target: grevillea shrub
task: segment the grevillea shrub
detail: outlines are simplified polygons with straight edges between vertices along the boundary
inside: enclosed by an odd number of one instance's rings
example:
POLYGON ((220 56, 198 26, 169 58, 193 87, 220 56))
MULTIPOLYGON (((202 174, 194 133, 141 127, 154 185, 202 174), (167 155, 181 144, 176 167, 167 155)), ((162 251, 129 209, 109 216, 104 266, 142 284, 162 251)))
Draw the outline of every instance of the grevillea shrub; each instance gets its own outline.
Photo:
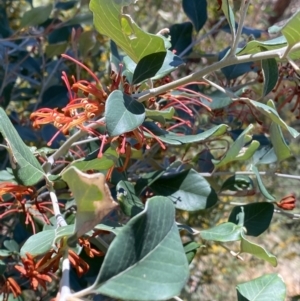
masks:
MULTIPOLYGON (((266 30, 244 26, 251 0, 235 1, 233 9, 227 0, 214 1, 208 5, 205 0, 182 0, 182 9, 189 21, 158 29, 156 33, 148 33, 138 25, 135 0, 91 0, 88 7, 83 1, 57 1, 49 5, 32 7, 31 1, 11 2, 1 1, 0 46, 0 103, 1 161, 0 182, 0 283, 1 300, 28 300, 28 291, 41 300, 104 300, 108 297, 120 300, 180 300, 180 295, 189 278, 189 263, 199 259, 196 255, 200 248, 209 245, 223 246, 236 261, 242 259, 245 252, 276 267, 278 258, 254 240, 269 228, 274 212, 285 217, 297 218, 298 214, 290 213, 296 206, 296 196, 290 192, 277 191, 275 187, 265 186, 266 179, 300 178, 277 170, 280 163, 292 156, 290 141, 300 134, 287 123, 287 113, 296 119, 300 117, 299 69, 296 62, 300 57, 300 11, 296 13, 281 26, 274 26, 266 30), (213 50, 217 55, 200 50, 206 38, 208 45, 220 31, 226 48, 213 50), (192 222, 208 213, 211 221, 208 226, 192 222), (208 10, 219 16, 220 21, 208 20, 208 10), (203 26, 208 23, 206 33, 201 35, 203 26)), ((280 275, 272 272, 244 283, 235 283, 238 300, 285 300, 286 286, 280 275)), ((212 43, 207 49, 217 48, 219 43, 212 43)))

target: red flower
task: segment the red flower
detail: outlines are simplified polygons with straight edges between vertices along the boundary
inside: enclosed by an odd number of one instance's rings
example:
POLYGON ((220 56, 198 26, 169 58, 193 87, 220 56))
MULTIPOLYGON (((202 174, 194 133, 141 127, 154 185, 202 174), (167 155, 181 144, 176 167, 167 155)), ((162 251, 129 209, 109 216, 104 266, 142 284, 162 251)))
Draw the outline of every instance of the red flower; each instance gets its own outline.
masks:
POLYGON ((0 283, 0 296, 3 295, 2 299, 0 299, 4 301, 8 300, 9 295, 11 292, 16 299, 22 292, 20 287, 15 280, 11 277, 8 277, 6 280, 3 276, 4 283, 3 284, 1 280, 0 283))
POLYGON ((104 256, 104 254, 103 252, 96 249, 92 248, 89 240, 81 237, 81 238, 77 239, 79 240, 79 245, 82 246, 85 252, 88 256, 92 258, 96 256, 104 256))
MULTIPOLYGON (((38 285, 41 285, 45 290, 46 288, 46 282, 51 282, 52 278, 49 276, 48 271, 43 271, 41 268, 41 264, 44 260, 44 258, 43 258, 39 261, 36 263, 32 255, 28 253, 26 253, 26 257, 25 258, 21 258, 23 265, 24 266, 15 265, 15 269, 19 271, 22 275, 30 280, 31 287, 35 290, 37 289, 38 285)), ((51 253, 50 256, 52 255, 51 253)))
POLYGON ((276 205, 280 208, 284 210, 293 210, 296 206, 296 198, 294 194, 289 194, 281 199, 280 202, 276 202, 276 205))

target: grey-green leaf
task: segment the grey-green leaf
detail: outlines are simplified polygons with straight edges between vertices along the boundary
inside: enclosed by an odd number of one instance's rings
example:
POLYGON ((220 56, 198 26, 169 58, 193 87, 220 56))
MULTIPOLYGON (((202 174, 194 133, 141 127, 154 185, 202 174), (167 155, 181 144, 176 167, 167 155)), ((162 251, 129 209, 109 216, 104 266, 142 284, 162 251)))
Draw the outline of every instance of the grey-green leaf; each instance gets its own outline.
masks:
POLYGON ((241 237, 242 235, 241 242, 241 248, 240 252, 243 253, 248 253, 253 255, 268 262, 273 266, 276 267, 277 265, 277 261, 276 257, 268 252, 262 247, 259 245, 252 242, 251 242, 245 238, 244 234, 242 232, 241 237))
POLYGON ((218 200, 217 194, 204 177, 202 177, 199 173, 192 169, 180 172, 172 173, 161 177, 152 183, 151 187, 158 195, 162 195, 169 198, 174 204, 176 208, 189 211, 193 211, 197 210, 210 208, 216 204, 218 200))
POLYGON ((43 170, 40 164, 20 137, 16 130, 3 109, 0 107, 0 131, 4 137, 8 145, 9 149, 9 153, 14 174, 18 182, 22 184, 27 186, 34 185, 41 180, 41 178, 45 175, 43 170))
MULTIPOLYGON (((264 301, 268 300, 277 301, 284 301, 286 296, 286 287, 284 282, 281 276, 277 274, 268 274, 244 283, 237 285, 236 289, 237 289, 238 293, 249 301, 264 301)), ((246 300, 239 297, 238 300, 246 300)))
POLYGON ((262 61, 262 67, 264 78, 264 82, 263 97, 270 93, 272 91, 276 84, 279 76, 278 75, 278 69, 276 60, 273 58, 269 59, 266 59, 262 61))
POLYGON ((30 26, 35 26, 40 24, 46 21, 49 17, 52 10, 52 4, 48 4, 50 5, 36 7, 31 9, 31 10, 25 12, 21 20, 20 28, 21 27, 22 28, 30 26))
POLYGON ((134 99, 130 96, 118 90, 114 90, 109 96, 106 102, 105 109, 105 117, 107 130, 110 136, 117 136, 135 129, 142 124, 145 118, 145 109, 143 105, 134 99))
POLYGON ((94 24, 96 28, 100 33, 108 36, 109 37, 131 57, 131 59, 137 63, 143 57, 150 54, 160 52, 166 52, 165 44, 163 39, 157 35, 151 34, 144 31, 139 27, 129 15, 122 13, 123 7, 135 2, 136 1, 120 1, 112 0, 114 1, 100 0, 92 0, 90 3, 90 8, 93 13, 94 19, 94 24))
POLYGON ((252 165, 251 168, 254 173, 256 176, 257 181, 260 192, 265 196, 268 200, 275 201, 275 197, 270 194, 265 187, 258 170, 256 166, 252 165))
POLYGON ((184 251, 176 224, 174 220, 175 216, 175 209, 172 203, 169 199, 161 197, 153 197, 147 201, 145 210, 130 220, 122 229, 116 238, 112 242, 106 255, 98 277, 95 289, 96 292, 115 298, 126 300, 148 301, 153 300, 165 300, 179 294, 188 279, 189 271, 187 259, 184 251))
POLYGON ((242 227, 242 226, 229 222, 228 222, 216 226, 212 228, 205 230, 200 231, 200 236, 205 240, 219 241, 220 242, 238 241, 241 239, 242 227))

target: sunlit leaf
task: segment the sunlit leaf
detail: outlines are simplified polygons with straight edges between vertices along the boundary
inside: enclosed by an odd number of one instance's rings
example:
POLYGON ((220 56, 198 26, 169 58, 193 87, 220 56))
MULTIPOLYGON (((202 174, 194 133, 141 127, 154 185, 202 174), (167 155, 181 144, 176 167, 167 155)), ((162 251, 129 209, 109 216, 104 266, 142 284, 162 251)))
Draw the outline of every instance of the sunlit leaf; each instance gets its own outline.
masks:
POLYGON ((245 147, 245 144, 251 141, 252 137, 246 134, 254 127, 251 123, 239 136, 233 143, 230 147, 221 160, 212 160, 216 167, 218 168, 229 163, 233 161, 240 160, 246 160, 252 157, 255 152, 259 146, 259 142, 254 140, 251 142, 249 146, 245 147))
POLYGON ((137 25, 129 15, 122 13, 123 9, 123 6, 127 6, 135 2, 134 0, 125 2, 114 0, 109 1, 105 0, 92 0, 90 3, 90 8, 94 15, 94 24, 96 28, 100 33, 108 36, 131 57, 131 59, 137 63, 140 59, 150 54, 161 52, 166 52, 166 50, 163 39, 156 35, 145 32, 137 25))
POLYGON ((284 301, 286 296, 286 288, 285 284, 282 279, 282 277, 277 274, 268 274, 244 283, 237 285, 238 301, 246 301, 244 300, 253 301, 264 301, 268 300, 277 301, 284 301))
POLYGON ((273 39, 265 41, 261 41, 253 40, 248 42, 244 47, 237 51, 236 55, 253 54, 264 51, 278 49, 286 46, 287 42, 284 36, 280 36, 273 39))
POLYGON ((241 239, 242 227, 242 226, 229 222, 228 222, 216 226, 209 229, 200 231, 200 235, 202 239, 207 240, 217 241, 224 242, 234 241, 238 241, 241 239))
POLYGON ((52 230, 45 230, 36 234, 33 235, 28 238, 25 243, 22 247, 20 251, 21 256, 25 256, 26 253, 30 253, 32 256, 36 256, 42 254, 44 254, 50 250, 55 239, 55 229, 50 229, 52 230))
POLYGON ((291 47, 298 43, 300 39, 299 27, 300 21, 300 10, 298 10, 284 25, 280 27, 276 25, 273 26, 268 29, 269 33, 273 33, 271 34, 278 33, 280 30, 285 37, 289 46, 290 47, 291 47))
POLYGON ((273 266, 276 267, 277 265, 277 261, 276 257, 268 252, 262 247, 259 245, 252 242, 251 242, 245 238, 244 234, 242 232, 241 237, 242 235, 241 242, 241 246, 240 253, 248 253, 253 255, 268 262, 273 266))
POLYGON ((78 238, 92 229, 101 222, 103 218, 109 214, 113 209, 117 207, 117 204, 111 196, 110 191, 105 181, 105 177, 102 173, 88 174, 84 173, 74 167, 69 167, 62 175, 63 180, 66 181, 74 197, 76 203, 77 209, 75 227, 75 233, 78 238))
POLYGON ((110 148, 108 150, 104 152, 101 158, 97 158, 92 160, 80 159, 74 161, 66 168, 70 168, 72 165, 82 171, 93 170, 107 170, 116 164, 116 163, 118 159, 118 155, 116 151, 110 148))

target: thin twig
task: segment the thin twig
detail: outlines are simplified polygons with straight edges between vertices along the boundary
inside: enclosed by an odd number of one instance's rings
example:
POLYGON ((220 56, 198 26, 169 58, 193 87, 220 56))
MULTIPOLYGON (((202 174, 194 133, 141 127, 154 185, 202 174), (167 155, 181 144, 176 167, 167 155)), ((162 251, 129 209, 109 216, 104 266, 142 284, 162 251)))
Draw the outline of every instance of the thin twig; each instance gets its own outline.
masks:
POLYGON ((62 262, 62 277, 60 283, 60 294, 59 301, 66 301, 68 296, 72 295, 71 294, 70 285, 70 279, 69 275, 70 269, 70 262, 68 258, 68 249, 67 247, 64 251, 64 254, 62 262))
MULTIPOLYGON (((224 171, 220 171, 222 172, 206 173, 199 173, 201 176, 206 177, 220 176, 233 175, 255 175, 255 173, 251 171, 242 171, 236 172, 224 171)), ((294 175, 285 174, 279 173, 272 173, 264 171, 262 171, 258 173, 263 176, 273 175, 278 177, 291 179, 294 180, 300 180, 300 176, 294 175)))
POLYGON ((55 218, 56 216, 57 227, 66 226, 67 226, 67 224, 65 220, 61 214, 58 200, 53 186, 52 182, 46 179, 49 192, 52 203, 52 205, 55 218))
MULTIPOLYGON (((231 65, 249 62, 260 61, 264 59, 273 58, 281 58, 285 52, 287 48, 287 46, 277 49, 270 50, 258 53, 252 54, 243 55, 235 57, 228 56, 223 60, 217 62, 198 71, 179 79, 169 83, 156 88, 150 89, 135 95, 134 95, 138 102, 143 102, 147 100, 151 97, 154 97, 160 94, 162 94, 179 86, 183 86, 193 81, 201 79, 206 75, 231 65)), ((290 50, 292 51, 300 49, 300 43, 298 43, 290 50)))
POLYGON ((239 42, 242 32, 243 27, 247 13, 249 5, 250 5, 250 0, 242 0, 240 11, 240 17, 237 32, 235 38, 233 42, 233 45, 230 51, 229 56, 235 56, 236 51, 238 47, 239 42))

